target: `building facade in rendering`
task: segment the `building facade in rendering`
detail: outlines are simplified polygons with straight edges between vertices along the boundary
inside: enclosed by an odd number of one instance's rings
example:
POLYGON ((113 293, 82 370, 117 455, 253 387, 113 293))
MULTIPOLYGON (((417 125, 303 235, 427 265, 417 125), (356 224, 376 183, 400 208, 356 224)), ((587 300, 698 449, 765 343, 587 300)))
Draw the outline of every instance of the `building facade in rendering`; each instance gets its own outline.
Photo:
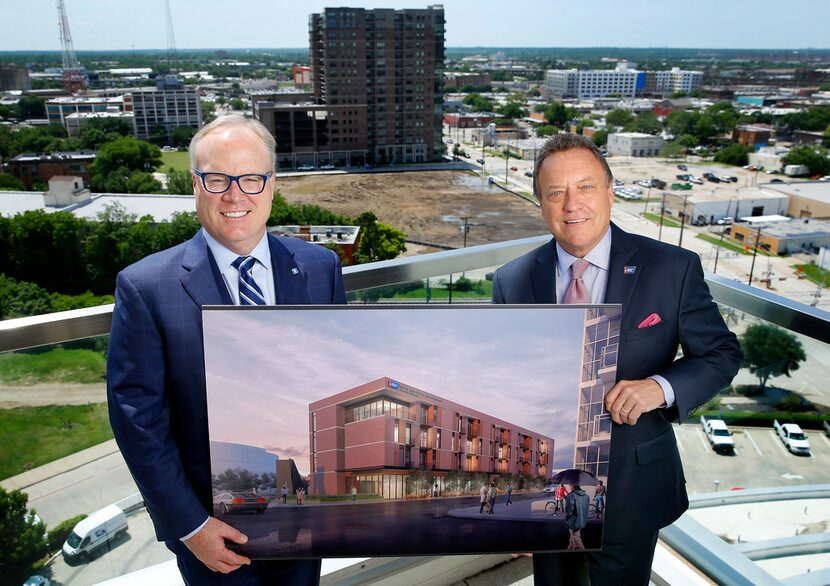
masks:
POLYGON ((310 495, 347 494, 354 485, 360 494, 378 494, 386 498, 403 498, 409 491, 410 473, 418 469, 430 471, 437 482, 452 471, 490 474, 510 474, 549 477, 552 471, 554 439, 498 418, 386 377, 382 377, 357 387, 324 398, 309 405, 310 455, 310 495))

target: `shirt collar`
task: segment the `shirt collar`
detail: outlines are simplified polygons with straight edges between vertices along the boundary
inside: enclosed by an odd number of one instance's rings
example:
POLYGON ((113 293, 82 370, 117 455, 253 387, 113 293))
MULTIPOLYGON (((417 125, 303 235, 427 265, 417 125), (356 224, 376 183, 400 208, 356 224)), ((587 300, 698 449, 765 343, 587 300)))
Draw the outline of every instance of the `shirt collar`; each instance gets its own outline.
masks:
MULTIPOLYGON (((210 235, 203 227, 202 229, 203 235, 210 250, 220 270, 224 270, 230 267, 235 260, 240 256, 227 248, 210 235)), ((252 256, 262 265, 270 270, 270 248, 268 242, 268 235, 266 230, 261 239, 248 256, 252 256)))
MULTIPOLYGON (((609 270, 612 238, 611 231, 609 226, 604 236, 591 251, 583 257, 591 264, 605 271, 609 270)), ((561 275, 566 273, 577 258, 566 251, 556 241, 557 259, 557 274, 561 275)))

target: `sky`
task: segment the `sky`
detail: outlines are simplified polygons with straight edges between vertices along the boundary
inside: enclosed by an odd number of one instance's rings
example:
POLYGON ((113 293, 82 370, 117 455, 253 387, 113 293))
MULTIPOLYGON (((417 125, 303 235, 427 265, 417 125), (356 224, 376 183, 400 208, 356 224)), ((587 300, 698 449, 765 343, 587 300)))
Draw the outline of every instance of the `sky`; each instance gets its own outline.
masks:
MULTIPOLYGON (((446 47, 638 47, 749 48, 772 49, 830 47, 827 25, 830 20, 830 3, 826 0, 794 0, 784 3, 774 0, 695 0, 684 3, 643 0, 594 0, 587 2, 552 0, 447 0, 443 3, 446 14, 446 47)), ((218 48, 308 48, 308 15, 332 6, 375 8, 421 8, 438 2, 353 0, 346 2, 251 0, 230 3, 216 0, 170 0, 176 44, 181 49, 218 48)), ((130 2, 107 0, 65 0, 75 51, 96 50, 166 49, 165 0, 130 2)), ((29 0, 25 2, 3 1, 0 5, 0 50, 61 50, 55 0, 29 0)))
POLYGON ((244 310, 229 308, 203 312, 209 424, 211 440, 263 447, 283 458, 293 457, 302 474, 308 474, 308 404, 385 376, 555 439, 554 468, 572 467, 580 348, 582 339, 584 310, 559 306, 552 308, 403 309, 343 310, 244 310))

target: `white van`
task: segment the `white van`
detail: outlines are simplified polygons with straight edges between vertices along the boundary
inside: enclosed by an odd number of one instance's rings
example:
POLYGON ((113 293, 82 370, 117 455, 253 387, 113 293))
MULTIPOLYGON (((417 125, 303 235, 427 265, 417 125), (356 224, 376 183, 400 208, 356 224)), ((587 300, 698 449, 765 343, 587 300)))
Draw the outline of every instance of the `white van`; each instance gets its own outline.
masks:
POLYGON ((93 513, 78 523, 68 537, 62 548, 64 556, 68 558, 73 558, 81 556, 87 556, 110 541, 124 534, 128 528, 126 516, 122 510, 116 505, 110 505, 93 513))

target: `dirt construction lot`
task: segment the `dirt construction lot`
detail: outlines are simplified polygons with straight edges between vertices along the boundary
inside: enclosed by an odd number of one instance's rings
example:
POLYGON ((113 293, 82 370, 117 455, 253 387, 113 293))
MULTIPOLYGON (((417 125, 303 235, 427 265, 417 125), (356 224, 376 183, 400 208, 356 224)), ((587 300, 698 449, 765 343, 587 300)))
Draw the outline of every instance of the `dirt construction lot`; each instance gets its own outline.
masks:
POLYGON ((298 178, 292 177, 278 178, 277 187, 288 202, 294 204, 315 204, 338 214, 356 217, 364 211, 373 211, 381 221, 404 231, 408 239, 456 247, 463 246, 463 234, 460 229, 464 216, 468 217, 469 230, 467 244, 474 245, 539 235, 549 233, 536 206, 525 199, 488 185, 484 177, 464 171, 425 171, 415 172, 321 175, 298 178))

